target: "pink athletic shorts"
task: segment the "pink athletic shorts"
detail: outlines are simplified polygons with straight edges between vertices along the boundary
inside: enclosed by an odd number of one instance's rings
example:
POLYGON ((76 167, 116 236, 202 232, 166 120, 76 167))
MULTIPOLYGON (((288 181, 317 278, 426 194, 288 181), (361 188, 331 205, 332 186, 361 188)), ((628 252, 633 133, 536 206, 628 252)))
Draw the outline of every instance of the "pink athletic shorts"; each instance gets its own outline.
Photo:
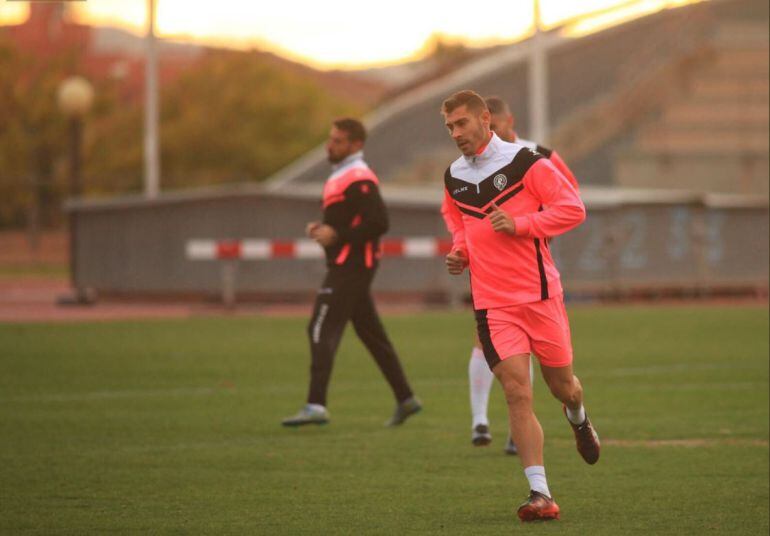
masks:
POLYGON ((491 309, 475 310, 478 334, 487 361, 491 370, 501 361, 512 356, 528 354, 532 353, 538 358, 541 364, 550 367, 562 367, 571 364, 573 359, 570 330, 562 294, 542 301, 491 309))

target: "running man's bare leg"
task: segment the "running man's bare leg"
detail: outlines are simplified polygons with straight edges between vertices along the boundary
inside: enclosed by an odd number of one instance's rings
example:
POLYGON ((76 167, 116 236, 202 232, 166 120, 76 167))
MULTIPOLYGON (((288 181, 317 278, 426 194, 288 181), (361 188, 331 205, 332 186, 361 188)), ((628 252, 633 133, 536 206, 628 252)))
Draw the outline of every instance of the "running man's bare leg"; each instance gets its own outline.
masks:
POLYGON ((533 411, 532 390, 532 385, 530 381, 530 366, 529 353, 505 358, 493 370, 503 389, 508 407, 510 428, 515 443, 524 468, 532 466, 543 466, 543 446, 544 438, 542 428, 533 411))
POLYGON ((541 365, 543 376, 553 395, 564 404, 566 416, 574 432, 578 452, 587 463, 592 464, 596 463, 600 456, 600 440, 583 406, 583 389, 579 379, 573 374, 572 365, 561 367, 550 367, 541 365))
POLYGON ((583 390, 582 385, 578 378, 574 375, 572 365, 570 364, 563 367, 549 367, 541 364, 542 375, 545 381, 554 397, 563 403, 568 408, 576 411, 580 409, 583 403, 583 390))

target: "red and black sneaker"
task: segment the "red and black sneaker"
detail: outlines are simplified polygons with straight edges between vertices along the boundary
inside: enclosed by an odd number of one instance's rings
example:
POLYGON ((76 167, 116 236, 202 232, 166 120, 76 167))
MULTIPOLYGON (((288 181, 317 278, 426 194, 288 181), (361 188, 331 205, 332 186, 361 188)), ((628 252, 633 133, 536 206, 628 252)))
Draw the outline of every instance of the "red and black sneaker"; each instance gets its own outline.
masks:
MULTIPOLYGON (((587 415, 584 422, 580 425, 576 425, 567 419, 571 426, 575 435, 577 450, 586 463, 593 465, 598 461, 600 454, 600 441, 598 435, 594 429, 587 415)), ((566 406, 562 406, 566 417, 566 406)))
POLYGON ((560 511, 559 507, 551 497, 537 491, 531 490, 528 500, 519 507, 517 512, 519 519, 523 522, 555 520, 560 518, 560 511))

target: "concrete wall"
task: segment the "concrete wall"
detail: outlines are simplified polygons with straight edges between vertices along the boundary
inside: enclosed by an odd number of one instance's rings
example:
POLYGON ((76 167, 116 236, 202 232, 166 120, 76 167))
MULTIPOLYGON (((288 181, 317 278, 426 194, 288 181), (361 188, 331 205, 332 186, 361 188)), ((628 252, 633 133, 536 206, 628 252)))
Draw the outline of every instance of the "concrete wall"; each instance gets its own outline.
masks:
MULTIPOLYGON (((656 289, 685 289, 768 287, 768 200, 748 201, 725 197, 698 197, 687 194, 664 194, 587 189, 583 194, 590 215, 584 225, 551 243, 568 292, 591 294, 656 289)), ((301 238, 306 221, 319 218, 320 209, 316 194, 285 195, 254 190, 228 193, 168 195, 155 202, 129 199, 107 202, 83 202, 69 206, 77 234, 75 263, 77 285, 104 294, 143 295, 217 295, 221 289, 221 262, 187 260, 184 246, 189 239, 301 238)), ((291 299, 314 292, 326 271, 321 260, 240 261, 237 270, 237 292, 279 299, 291 299)), ((388 294, 419 293, 444 296, 466 291, 467 277, 449 278, 440 257, 432 260, 384 258, 374 289, 388 294)), ((447 236, 438 209, 440 192, 417 190, 407 192, 384 190, 392 221, 388 237, 417 236, 447 236)))

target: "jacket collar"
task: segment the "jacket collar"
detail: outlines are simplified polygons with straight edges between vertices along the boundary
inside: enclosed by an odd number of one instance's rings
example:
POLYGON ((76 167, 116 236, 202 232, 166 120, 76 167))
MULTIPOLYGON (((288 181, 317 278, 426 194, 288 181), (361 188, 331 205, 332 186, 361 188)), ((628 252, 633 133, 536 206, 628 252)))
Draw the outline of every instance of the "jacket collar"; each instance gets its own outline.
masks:
POLYGON ((499 145, 504 142, 493 132, 492 132, 490 140, 480 153, 469 156, 462 155, 467 164, 476 166, 481 165, 493 157, 499 150, 499 145))

